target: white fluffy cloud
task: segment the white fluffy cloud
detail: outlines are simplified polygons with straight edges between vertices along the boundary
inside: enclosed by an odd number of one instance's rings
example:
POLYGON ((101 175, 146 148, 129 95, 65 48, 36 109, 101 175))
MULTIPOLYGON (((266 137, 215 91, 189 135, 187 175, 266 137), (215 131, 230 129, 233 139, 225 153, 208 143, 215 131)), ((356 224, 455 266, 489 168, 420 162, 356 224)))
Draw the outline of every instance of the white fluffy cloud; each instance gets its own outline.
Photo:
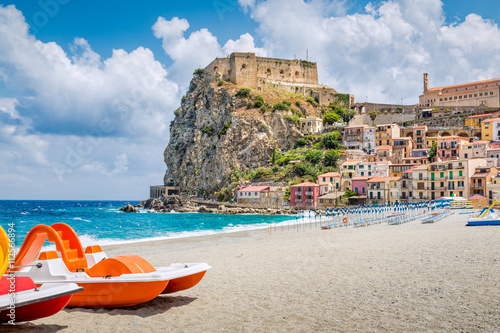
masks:
POLYGON ((215 36, 206 29, 202 29, 192 32, 187 39, 183 35, 189 28, 188 20, 175 17, 170 20, 160 17, 152 27, 155 37, 162 39, 162 45, 165 53, 175 62, 169 69, 175 81, 181 83, 181 87, 185 88, 192 76, 193 70, 197 68, 203 68, 211 62, 215 57, 226 57, 229 53, 237 51, 242 52, 253 52, 259 55, 266 55, 265 49, 257 48, 253 37, 248 33, 243 34, 236 41, 232 40, 227 41, 225 45, 221 46, 215 36))
POLYGON ((325 8, 325 1, 277 0, 260 1, 251 8, 250 15, 259 24, 258 31, 263 37, 265 50, 274 56, 288 58, 294 55, 305 59, 305 50, 309 49, 309 59, 318 62, 320 80, 340 91, 354 94, 363 102, 368 95, 368 100, 376 102, 399 103, 401 97, 409 104, 418 102, 418 96, 422 91, 422 73, 429 72, 431 86, 436 86, 500 76, 497 65, 500 60, 500 31, 497 25, 471 13, 464 22, 446 26, 441 0, 424 0, 420 1, 404 0, 383 2, 379 5, 367 4, 364 13, 349 15, 330 14, 325 8))

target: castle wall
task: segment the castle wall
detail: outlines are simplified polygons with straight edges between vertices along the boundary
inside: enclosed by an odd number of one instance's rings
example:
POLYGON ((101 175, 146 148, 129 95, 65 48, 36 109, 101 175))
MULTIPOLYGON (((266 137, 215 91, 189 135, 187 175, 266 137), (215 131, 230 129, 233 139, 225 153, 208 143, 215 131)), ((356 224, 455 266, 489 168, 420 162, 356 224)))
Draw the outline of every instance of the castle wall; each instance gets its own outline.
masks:
POLYGON ((298 60, 285 60, 273 58, 256 57, 257 67, 257 77, 261 79, 282 82, 300 84, 318 84, 317 64, 310 62, 298 60))
POLYGON ((216 59, 212 61, 209 65, 205 67, 204 72, 204 73, 208 73, 217 76, 217 72, 219 74, 220 79, 227 81, 231 80, 230 79, 230 74, 231 70, 230 66, 230 62, 229 58, 216 58, 216 59))
POLYGON ((230 67, 231 69, 229 75, 230 81, 231 81, 237 84, 252 87, 257 87, 257 75, 258 67, 256 62, 256 58, 254 53, 232 53, 230 56, 230 67))

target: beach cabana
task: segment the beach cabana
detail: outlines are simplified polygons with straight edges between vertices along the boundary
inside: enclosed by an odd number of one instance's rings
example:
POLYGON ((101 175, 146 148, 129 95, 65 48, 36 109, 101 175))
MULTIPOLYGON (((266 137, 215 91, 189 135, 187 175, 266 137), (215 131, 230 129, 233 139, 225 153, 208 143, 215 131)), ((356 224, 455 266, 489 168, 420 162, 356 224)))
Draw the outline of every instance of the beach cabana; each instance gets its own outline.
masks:
POLYGON ((476 209, 488 207, 488 198, 478 194, 476 194, 468 198, 468 199, 472 204, 475 210, 476 209))

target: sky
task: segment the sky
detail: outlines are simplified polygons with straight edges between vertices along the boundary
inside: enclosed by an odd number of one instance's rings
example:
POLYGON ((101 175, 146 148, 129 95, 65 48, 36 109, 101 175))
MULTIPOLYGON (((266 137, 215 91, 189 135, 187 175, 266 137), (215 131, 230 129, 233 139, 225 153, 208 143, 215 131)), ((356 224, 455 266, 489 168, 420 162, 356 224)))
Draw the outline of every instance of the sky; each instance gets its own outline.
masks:
POLYGON ((196 68, 205 66, 216 57, 224 57, 234 51, 253 52, 261 56, 304 59, 317 62, 320 83, 327 84, 340 92, 354 94, 357 101, 416 104, 423 88, 423 73, 428 72, 431 87, 500 77, 500 0, 406 0, 368 1, 287 0, 135 1, 22 0, 1 2, 0 11, 0 199, 95 200, 139 200, 148 198, 150 185, 162 184, 166 167, 163 160, 163 152, 169 140, 169 125, 196 68))

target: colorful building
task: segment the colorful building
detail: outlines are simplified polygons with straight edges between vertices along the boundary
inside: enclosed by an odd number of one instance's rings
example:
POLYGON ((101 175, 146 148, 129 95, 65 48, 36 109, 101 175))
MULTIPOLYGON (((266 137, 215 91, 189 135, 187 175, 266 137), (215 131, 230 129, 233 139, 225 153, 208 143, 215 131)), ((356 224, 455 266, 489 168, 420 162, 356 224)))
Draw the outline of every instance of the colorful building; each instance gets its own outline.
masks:
POLYGON ((437 157, 442 160, 457 159, 459 158, 459 150, 461 145, 469 142, 468 138, 464 138, 459 136, 445 136, 437 139, 437 157))
POLYGON ((498 171, 496 167, 482 166, 475 168, 475 172, 470 178, 470 195, 477 194, 484 196, 488 195, 487 183, 491 182, 492 177, 497 177, 498 171))
POLYGON ((339 172, 330 172, 318 176, 318 181, 317 179, 318 184, 320 187, 320 195, 322 195, 336 191, 339 191, 340 189, 341 176, 339 172))
POLYGON ((365 195, 367 194, 366 187, 366 182, 373 177, 365 176, 360 176, 358 177, 354 177, 352 180, 352 190, 353 192, 357 192, 359 196, 365 195))
POLYGON ((427 130, 428 130, 426 125, 421 125, 423 126, 414 126, 413 129, 413 147, 416 149, 422 149, 426 148, 426 134, 427 130))
POLYGON ((367 198, 368 202, 374 205, 385 204, 389 199, 389 177, 375 177, 366 181, 367 187, 367 198))
POLYGON ((375 135, 376 145, 379 146, 387 146, 387 145, 391 146, 392 144, 392 139, 400 137, 400 132, 401 134, 400 128, 398 124, 392 123, 394 124, 384 124, 376 125, 375 135))
POLYGON ((427 72, 424 75, 424 93, 419 96, 419 105, 430 107, 444 107, 473 106, 491 107, 496 108, 500 107, 500 78, 473 82, 452 85, 433 88, 429 88, 427 72))
POLYGON ((303 133, 312 134, 321 133, 323 129, 323 121, 321 118, 313 117, 309 117, 301 119, 301 128, 303 133))
POLYGON ((291 206, 313 207, 317 207, 317 198, 319 197, 320 185, 309 182, 304 182, 290 187, 290 192, 291 206))
POLYGON ((500 141, 500 118, 490 118, 492 119, 487 119, 482 122, 481 125, 481 140, 492 141, 500 141))
POLYGON ((258 205, 262 204, 263 198, 269 198, 270 186, 247 186, 237 191, 236 199, 239 204, 258 205))

